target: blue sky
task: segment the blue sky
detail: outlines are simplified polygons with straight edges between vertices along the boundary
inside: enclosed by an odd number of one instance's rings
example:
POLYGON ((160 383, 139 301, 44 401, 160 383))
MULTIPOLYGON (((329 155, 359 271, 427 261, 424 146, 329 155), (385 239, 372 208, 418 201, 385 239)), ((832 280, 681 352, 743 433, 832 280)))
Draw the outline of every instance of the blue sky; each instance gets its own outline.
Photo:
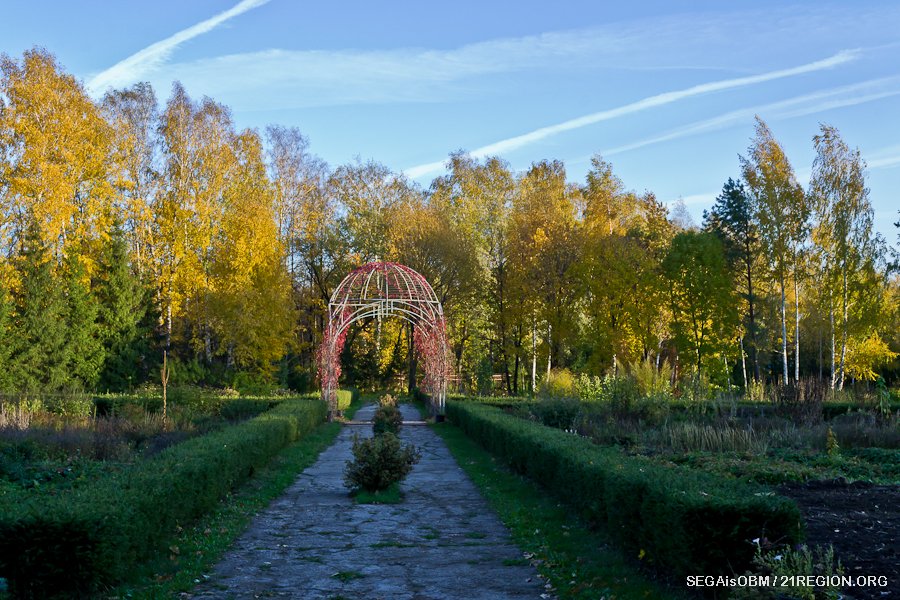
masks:
POLYGON ((135 2, 5 1, 0 29, 0 51, 14 56, 35 45, 46 47, 95 94, 143 80, 152 82, 163 102, 178 79, 193 97, 210 96, 231 107, 238 126, 263 128, 268 122, 298 126, 310 139, 312 150, 333 165, 371 157, 427 186, 451 151, 500 154, 518 171, 543 158, 564 160, 570 180, 583 181, 592 153, 601 152, 629 188, 652 191, 667 204, 682 198, 698 222, 727 178, 739 175, 738 154, 745 152, 753 133, 753 114, 762 116, 785 147, 802 184, 807 184, 814 153, 811 139, 822 122, 834 125, 870 164, 868 180, 878 229, 894 244, 900 190, 900 2, 556 2, 409 2, 258 0, 210 0, 135 2))

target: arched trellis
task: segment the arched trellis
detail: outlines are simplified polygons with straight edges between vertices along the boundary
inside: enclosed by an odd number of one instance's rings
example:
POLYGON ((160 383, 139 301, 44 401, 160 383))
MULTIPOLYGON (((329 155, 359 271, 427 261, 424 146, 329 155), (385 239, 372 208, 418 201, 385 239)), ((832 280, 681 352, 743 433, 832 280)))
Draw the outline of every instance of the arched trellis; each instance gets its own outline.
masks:
POLYGON ((438 415, 443 413, 446 396, 447 369, 449 364, 446 325, 441 304, 431 286, 423 276, 414 270, 401 264, 388 262, 371 262, 350 272, 333 293, 328 306, 328 321, 318 355, 318 367, 323 399, 328 403, 330 414, 334 414, 336 407, 336 392, 341 371, 340 356, 350 325, 363 319, 395 316, 412 323, 414 332, 414 344, 424 363, 424 374, 423 386, 430 395, 433 409, 438 415))

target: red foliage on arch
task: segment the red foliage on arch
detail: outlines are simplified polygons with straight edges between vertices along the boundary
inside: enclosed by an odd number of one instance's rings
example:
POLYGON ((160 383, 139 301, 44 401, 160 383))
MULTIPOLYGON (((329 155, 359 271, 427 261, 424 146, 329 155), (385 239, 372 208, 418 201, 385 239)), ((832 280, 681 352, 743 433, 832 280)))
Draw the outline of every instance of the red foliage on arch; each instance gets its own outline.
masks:
POLYGON ((448 363, 448 348, 445 322, 441 305, 432 287, 422 275, 407 266, 390 262, 373 262, 362 266, 349 273, 333 293, 328 308, 328 323, 322 343, 317 354, 319 378, 322 388, 322 396, 328 403, 331 414, 335 413, 338 383, 341 371, 340 356, 349 326, 365 318, 395 316, 405 319, 414 325, 414 346, 423 359, 425 372, 423 386, 431 396, 434 410, 442 413, 445 399, 448 363))

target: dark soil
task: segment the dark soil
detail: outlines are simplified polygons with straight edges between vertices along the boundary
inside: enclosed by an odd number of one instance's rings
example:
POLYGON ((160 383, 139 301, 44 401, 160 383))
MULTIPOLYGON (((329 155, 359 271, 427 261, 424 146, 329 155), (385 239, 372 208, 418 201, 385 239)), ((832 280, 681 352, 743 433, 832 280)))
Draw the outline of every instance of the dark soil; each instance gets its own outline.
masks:
POLYGON ((849 483, 841 480, 782 485, 779 489, 780 493, 796 501, 802 512, 806 525, 806 543, 811 546, 833 546, 847 576, 887 576, 887 587, 854 587, 845 589, 848 598, 860 599, 900 600, 900 485, 884 486, 860 482, 849 483))

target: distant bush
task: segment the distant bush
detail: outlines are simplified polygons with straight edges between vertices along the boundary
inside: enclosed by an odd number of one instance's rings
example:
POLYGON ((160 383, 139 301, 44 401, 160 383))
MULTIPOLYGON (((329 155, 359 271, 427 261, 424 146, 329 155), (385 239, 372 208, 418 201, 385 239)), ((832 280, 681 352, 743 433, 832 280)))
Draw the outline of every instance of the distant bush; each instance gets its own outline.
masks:
POLYGON ((412 397, 415 402, 424 404, 426 405, 430 403, 431 399, 429 395, 418 387, 415 387, 413 391, 412 397))
POLYGON ((548 426, 561 429, 571 429, 574 425, 581 411, 581 404, 576 398, 547 398, 535 403, 531 407, 531 413, 542 423, 548 426))
POLYGON ((836 600, 844 597, 835 582, 840 581, 845 571, 832 546, 824 547, 817 546, 813 548, 803 545, 796 548, 786 547, 764 550, 761 543, 757 540, 757 553, 754 559, 755 571, 762 574, 771 576, 771 580, 788 584, 777 583, 767 587, 744 586, 732 588, 729 598, 736 600, 776 600, 787 598, 802 600, 816 600, 821 599, 836 600), (813 586, 810 582, 817 579, 825 584, 813 586))
POLYGON ((344 476, 345 485, 352 490, 361 489, 370 492, 381 491, 402 480, 411 472, 413 466, 419 461, 421 456, 418 450, 412 445, 402 446, 398 437, 392 433, 386 432, 381 435, 363 439, 354 436, 352 451, 354 460, 347 461, 344 476))
POLYGON ((48 396, 44 402, 46 408, 51 412, 73 420, 89 418, 92 414, 94 407, 93 398, 89 395, 77 392, 60 394, 48 396))
POLYGON ((674 397, 671 383, 673 374, 672 368, 667 361, 662 361, 658 370, 654 361, 648 358, 641 361, 636 361, 628 364, 629 375, 633 378, 640 395, 660 401, 671 401, 674 397))
POLYGON ((592 376, 582 373, 580 373, 575 385, 577 396, 584 402, 601 402, 604 398, 604 379, 596 376, 592 376))
POLYGON ((641 398, 641 394, 635 381, 632 377, 626 376, 620 376, 618 377, 608 377, 604 379, 603 398, 612 413, 618 416, 628 416, 634 414, 641 398))
POLYGON ((617 376, 607 375, 601 378, 582 374, 577 381, 576 389, 582 401, 589 404, 592 412, 600 411, 614 418, 635 418, 657 420, 668 412, 674 399, 671 386, 669 382, 670 368, 663 366, 658 372, 654 363, 649 360, 631 364, 629 373, 617 376))
POLYGON ((396 405, 388 405, 377 408, 373 416, 373 430, 375 435, 380 435, 386 433, 398 434, 402 424, 402 415, 396 405))
POLYGON ((778 413, 796 422, 808 424, 813 424, 821 422, 824 416, 823 408, 831 393, 830 386, 823 380, 815 378, 805 378, 787 385, 781 384, 771 387, 772 397, 778 408, 778 413))
POLYGON ((168 366, 171 374, 170 385, 176 386, 189 385, 197 385, 204 381, 208 375, 208 370, 198 358, 193 358, 190 360, 183 360, 172 354, 168 361, 168 366))
POLYGON ((456 401, 486 404, 498 406, 514 406, 531 404, 535 401, 533 399, 525 396, 473 396, 461 394, 448 394, 447 399, 456 401))
POLYGON ((259 396, 268 396, 274 394, 279 385, 269 376, 258 373, 246 372, 238 372, 233 376, 232 387, 242 395, 259 396))
POLYGON ((379 398, 378 402, 380 407, 397 407, 397 399, 393 395, 389 394, 385 394, 379 398))
POLYGON ((749 401, 757 403, 767 402, 767 397, 765 385, 762 381, 750 381, 746 392, 746 396, 749 401))
POLYGON ((540 399, 548 398, 574 398, 577 394, 576 386, 577 382, 576 379, 568 369, 555 369, 550 371, 547 377, 540 383, 537 395, 540 399))
POLYGON ((648 459, 626 455, 620 449, 598 447, 588 440, 505 414, 498 408, 468 403, 448 402, 447 416, 468 435, 505 461, 511 468, 534 479, 559 498, 580 510, 590 522, 604 524, 611 537, 630 555, 642 555, 646 561, 677 575, 693 573, 729 574, 747 569, 753 558, 752 539, 766 537, 771 540, 791 544, 798 542, 801 535, 800 512, 794 503, 758 487, 696 471, 656 464, 648 459))
POLYGON ((0 429, 5 428, 24 430, 28 429, 34 416, 43 410, 43 403, 40 398, 36 398, 0 397, 0 429))

